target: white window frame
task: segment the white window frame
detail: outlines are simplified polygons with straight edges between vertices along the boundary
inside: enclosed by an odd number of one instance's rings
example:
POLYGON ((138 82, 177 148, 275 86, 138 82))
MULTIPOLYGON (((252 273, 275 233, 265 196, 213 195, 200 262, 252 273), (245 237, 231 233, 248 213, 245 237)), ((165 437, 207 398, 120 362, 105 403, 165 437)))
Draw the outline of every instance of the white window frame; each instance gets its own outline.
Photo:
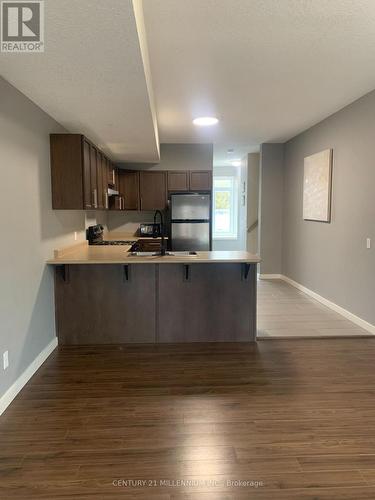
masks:
POLYGON ((236 175, 216 175, 213 179, 213 240, 234 240, 238 239, 238 181, 236 175), (230 222, 231 230, 226 233, 219 232, 221 233, 215 233, 215 202, 216 192, 225 191, 229 188, 215 188, 215 180, 231 180, 231 186, 230 190, 231 194, 231 199, 230 214, 231 224, 230 222))

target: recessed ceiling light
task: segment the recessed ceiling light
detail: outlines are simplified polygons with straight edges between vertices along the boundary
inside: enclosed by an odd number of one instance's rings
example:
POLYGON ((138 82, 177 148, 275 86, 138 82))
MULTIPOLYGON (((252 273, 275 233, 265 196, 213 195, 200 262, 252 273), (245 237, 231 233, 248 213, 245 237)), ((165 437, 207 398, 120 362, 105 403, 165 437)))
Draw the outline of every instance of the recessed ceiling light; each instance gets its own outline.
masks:
POLYGON ((193 124, 197 126, 211 126, 217 124, 219 120, 215 117, 198 117, 193 120, 193 124))
POLYGON ((239 160, 234 160, 236 161, 232 161, 231 164, 233 166, 237 167, 241 166, 241 161, 239 160))

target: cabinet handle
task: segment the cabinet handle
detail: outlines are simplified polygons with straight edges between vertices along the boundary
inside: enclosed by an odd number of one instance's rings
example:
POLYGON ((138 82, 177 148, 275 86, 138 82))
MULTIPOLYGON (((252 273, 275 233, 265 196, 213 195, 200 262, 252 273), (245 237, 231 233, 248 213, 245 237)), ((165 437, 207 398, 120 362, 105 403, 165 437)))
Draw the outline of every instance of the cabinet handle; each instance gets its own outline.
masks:
POLYGON ((94 189, 93 193, 94 197, 94 208, 98 208, 98 204, 97 189, 94 189))
POLYGON ((113 168, 112 173, 112 177, 113 185, 115 185, 115 171, 113 168))
POLYGON ((104 191, 105 201, 105 208, 108 209, 109 207, 109 200, 108 193, 105 189, 104 191))
POLYGON ((140 210, 142 210, 143 200, 141 196, 140 199, 140 210))

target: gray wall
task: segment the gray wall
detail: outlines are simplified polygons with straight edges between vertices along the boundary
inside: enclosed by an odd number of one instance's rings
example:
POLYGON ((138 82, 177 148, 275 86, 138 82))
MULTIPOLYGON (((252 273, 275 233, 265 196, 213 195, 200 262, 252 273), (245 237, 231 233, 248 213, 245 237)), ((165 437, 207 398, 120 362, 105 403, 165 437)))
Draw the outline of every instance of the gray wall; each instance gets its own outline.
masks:
POLYGON ((285 172, 283 273, 296 281, 375 325, 375 198, 374 194, 375 182, 375 143, 374 139, 375 123, 375 91, 374 91, 288 142, 285 147, 285 172), (334 159, 333 176, 332 218, 331 224, 306 221, 302 220, 303 164, 304 157, 328 148, 333 148, 334 159), (366 250, 366 237, 372 237, 372 250, 366 250))
POLYGON ((282 242, 283 220, 283 177, 284 144, 266 143, 261 145, 260 156, 260 196, 259 223, 260 233, 259 246, 261 259, 260 270, 260 274, 281 274, 282 270, 282 242))
MULTIPOLYGON (((255 221, 259 219, 259 195, 260 187, 259 183, 260 169, 260 153, 249 153, 247 161, 248 168, 247 185, 247 225, 246 232, 248 227, 252 226, 255 221)), ((249 233, 247 231, 247 250, 252 253, 255 254, 259 252, 259 241, 258 239, 259 225, 249 233)))
MULTIPOLYGON (((55 336, 53 288, 53 279, 52 270, 45 265, 45 261, 52 256, 54 249, 74 244, 74 231, 78 231, 78 240, 85 240, 86 213, 82 211, 52 211, 51 204, 49 146, 49 134, 66 131, 17 90, 0 78, 0 183, 1 189, 0 204, 2 240, 0 247, 0 330, 0 398, 35 358, 50 342, 55 336), (2 353, 8 349, 10 365, 5 372, 2 367, 2 353)), ((88 220, 95 220, 96 215, 88 214, 88 220)))
POLYGON ((108 222, 108 230, 111 231, 126 233, 130 235, 135 235, 141 223, 149 223, 153 222, 154 212, 142 211, 131 211, 119 212, 113 211, 115 212, 108 212, 107 220, 108 222))

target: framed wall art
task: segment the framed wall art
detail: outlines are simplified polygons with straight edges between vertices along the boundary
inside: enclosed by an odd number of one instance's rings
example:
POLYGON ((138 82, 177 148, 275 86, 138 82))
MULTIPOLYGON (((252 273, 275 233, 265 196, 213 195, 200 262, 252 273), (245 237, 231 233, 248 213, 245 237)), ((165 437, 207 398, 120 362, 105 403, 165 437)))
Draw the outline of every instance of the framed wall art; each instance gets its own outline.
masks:
POLYGON ((331 205, 332 183, 332 171, 333 149, 328 149, 304 158, 303 204, 303 216, 304 220, 324 222, 331 222, 331 205))

